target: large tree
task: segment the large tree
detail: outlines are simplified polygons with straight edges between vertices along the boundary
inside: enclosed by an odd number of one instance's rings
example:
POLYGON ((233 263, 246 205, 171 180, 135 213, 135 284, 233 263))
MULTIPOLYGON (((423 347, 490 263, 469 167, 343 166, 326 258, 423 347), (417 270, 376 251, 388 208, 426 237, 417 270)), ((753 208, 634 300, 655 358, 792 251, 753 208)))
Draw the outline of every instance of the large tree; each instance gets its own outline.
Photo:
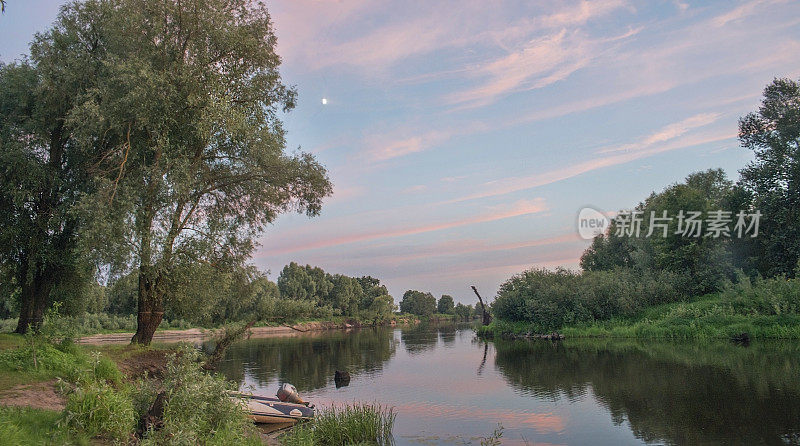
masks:
POLYGON ((794 276, 800 258, 800 83, 789 79, 776 79, 765 88, 761 106, 758 111, 742 118, 739 123, 739 138, 742 145, 755 153, 755 159, 742 170, 740 183, 753 199, 752 206, 763 214, 759 232, 752 255, 756 259, 758 271, 765 276, 783 275, 794 276))
POLYGON ((679 229, 681 212, 701 212, 704 219, 712 211, 725 210, 735 215, 738 210, 731 183, 721 169, 711 169, 690 174, 684 182, 671 185, 660 192, 652 194, 636 207, 635 211, 640 213, 642 220, 640 236, 619 234, 617 221, 612 222, 605 234, 596 236, 581 258, 581 267, 586 271, 601 271, 619 268, 631 268, 639 272, 654 271, 668 271, 679 274, 687 279, 687 286, 691 287, 693 292, 700 294, 717 290, 726 280, 733 277, 734 264, 730 249, 732 244, 729 237, 706 237, 706 228, 702 228, 702 234, 683 234, 679 229), (651 221, 651 217, 664 218, 664 211, 669 219, 668 224, 663 220, 651 221), (652 223, 656 223, 653 233, 647 236, 652 223), (666 237, 663 229, 658 224, 667 224, 666 237))
MULTIPOLYGON (((282 212, 294 210, 313 216, 320 211, 322 199, 332 191, 325 169, 308 153, 286 153, 284 134, 279 114, 294 107, 296 92, 283 84, 278 68, 281 60, 275 52, 275 38, 266 6, 246 0, 168 0, 153 2, 108 0, 107 25, 115 31, 106 35, 107 56, 103 59, 107 72, 71 117, 73 124, 81 129, 81 143, 102 153, 104 174, 97 177, 97 192, 84 202, 83 210, 93 216, 93 226, 86 231, 87 240, 105 260, 114 260, 115 269, 133 268, 138 272, 137 327, 132 343, 148 344, 163 317, 164 307, 181 265, 203 263, 219 269, 241 264, 253 251, 255 237, 282 212)), ((70 6, 80 10, 90 3, 70 6)))
POLYGON ((16 331, 22 333, 41 324, 44 312, 53 299, 53 295, 78 296, 81 288, 92 278, 91 266, 80 254, 76 241, 81 220, 71 211, 81 194, 89 191, 88 171, 97 160, 95 152, 82 150, 76 143, 69 117, 80 98, 93 86, 104 70, 101 60, 106 52, 101 40, 105 31, 102 21, 103 7, 93 2, 79 8, 68 7, 63 10, 51 29, 36 36, 31 46, 30 60, 0 66, 0 164, 3 170, 0 183, 0 262, 10 281, 19 289, 19 319, 16 331))

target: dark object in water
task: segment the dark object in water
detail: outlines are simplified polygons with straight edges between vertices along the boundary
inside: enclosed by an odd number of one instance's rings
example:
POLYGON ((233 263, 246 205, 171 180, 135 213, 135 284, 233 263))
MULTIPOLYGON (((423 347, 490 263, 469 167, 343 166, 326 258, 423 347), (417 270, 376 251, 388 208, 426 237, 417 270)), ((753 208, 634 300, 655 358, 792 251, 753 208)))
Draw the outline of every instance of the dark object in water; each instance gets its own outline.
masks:
POLYGON ((231 396, 237 398, 242 398, 245 400, 248 417, 257 423, 275 424, 278 423, 295 423, 301 420, 308 420, 313 418, 315 414, 314 407, 303 404, 284 402, 276 398, 267 397, 245 393, 231 392, 231 396))
POLYGON ((336 388, 344 387, 349 385, 350 381, 350 376, 349 372, 336 370, 335 373, 334 380, 336 388))
POLYGON ((731 339, 734 343, 740 344, 745 346, 749 345, 750 341, 750 337, 748 333, 744 332, 733 336, 731 339))

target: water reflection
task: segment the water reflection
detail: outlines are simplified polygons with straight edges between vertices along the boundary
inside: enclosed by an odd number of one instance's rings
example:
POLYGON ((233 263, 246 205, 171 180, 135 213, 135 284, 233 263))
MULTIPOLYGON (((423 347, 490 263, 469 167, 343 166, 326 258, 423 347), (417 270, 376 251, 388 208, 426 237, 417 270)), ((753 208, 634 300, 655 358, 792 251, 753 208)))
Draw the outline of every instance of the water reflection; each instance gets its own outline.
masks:
POLYGON ((693 345, 652 343, 544 342, 496 342, 496 366, 512 386, 529 395, 541 398, 574 400, 591 390, 597 402, 609 411, 615 424, 628 420, 635 436, 647 442, 663 441, 678 444, 737 443, 752 444, 798 444, 800 440, 800 353, 796 344, 763 344, 746 348, 725 343, 693 345))
POLYGON ((352 375, 377 373, 395 353, 396 343, 392 329, 365 329, 351 332, 338 331, 309 333, 299 336, 276 337, 253 339, 238 343, 230 347, 225 360, 220 365, 219 370, 231 379, 244 382, 246 374, 249 382, 265 387, 272 382, 291 382, 301 391, 309 391, 333 385, 334 374, 336 370, 347 370, 352 375))
POLYGON ((431 351, 436 348, 439 337, 437 327, 423 324, 416 326, 402 329, 400 336, 404 347, 407 352, 412 355, 423 353, 427 351, 431 351))
POLYGON ((398 409, 395 434, 398 444, 478 444, 477 437, 488 435, 499 421, 505 425, 504 444, 548 443, 569 444, 800 444, 800 347, 794 343, 754 343, 747 348, 725 342, 692 344, 622 341, 488 342, 477 340, 470 328, 451 326, 421 326, 398 329, 368 329, 350 332, 335 331, 245 341, 231 347, 221 369, 228 377, 271 394, 280 382, 290 382, 320 405, 350 401, 377 401, 398 409), (348 387, 335 388, 333 376, 336 370, 348 370, 354 379, 348 387))

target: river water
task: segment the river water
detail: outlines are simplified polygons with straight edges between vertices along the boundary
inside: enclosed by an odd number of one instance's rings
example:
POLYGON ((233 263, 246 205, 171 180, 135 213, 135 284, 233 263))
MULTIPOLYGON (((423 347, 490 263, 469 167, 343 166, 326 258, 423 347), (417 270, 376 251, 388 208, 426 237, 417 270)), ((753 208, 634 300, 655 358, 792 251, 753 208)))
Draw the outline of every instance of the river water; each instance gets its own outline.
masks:
POLYGON ((283 381, 294 384, 305 398, 320 406, 357 401, 375 402, 394 407, 397 413, 394 434, 396 444, 480 444, 480 438, 490 435, 500 422, 503 427, 502 444, 571 445, 670 444, 800 444, 800 346, 795 342, 752 343, 747 347, 726 342, 678 343, 624 340, 508 341, 480 341, 470 327, 422 326, 322 332, 246 340, 231 347, 220 369, 226 376, 241 383, 241 388, 272 396, 283 381), (333 380, 335 370, 348 370, 352 376, 348 386, 337 388, 333 380))

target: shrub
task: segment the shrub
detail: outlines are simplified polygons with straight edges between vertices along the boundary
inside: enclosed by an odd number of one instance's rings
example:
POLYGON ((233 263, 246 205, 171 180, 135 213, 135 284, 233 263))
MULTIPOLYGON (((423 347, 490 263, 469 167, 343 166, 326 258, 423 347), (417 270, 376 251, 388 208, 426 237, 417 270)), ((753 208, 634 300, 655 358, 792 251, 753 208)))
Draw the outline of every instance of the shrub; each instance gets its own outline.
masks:
POLYGON ((68 394, 63 421, 70 429, 87 434, 89 436, 100 436, 122 442, 132 434, 136 423, 136 416, 130 396, 126 390, 117 390, 104 381, 80 384, 68 394))
POLYGON ((644 273, 622 268, 608 271, 593 271, 578 273, 563 269, 552 271, 541 269, 533 269, 514 276, 503 284, 491 309, 497 318, 507 322, 526 322, 534 331, 543 332, 557 330, 566 325, 591 322, 633 315, 648 306, 684 300, 688 297, 683 284, 685 279, 673 273, 644 273))
POLYGON ((147 432, 143 444, 159 445, 232 444, 260 444, 255 428, 246 416, 241 402, 230 398, 227 391, 235 389, 235 384, 227 381, 222 377, 205 373, 200 366, 200 353, 190 346, 184 345, 170 356, 163 384, 165 399, 163 426, 160 430, 147 432))

